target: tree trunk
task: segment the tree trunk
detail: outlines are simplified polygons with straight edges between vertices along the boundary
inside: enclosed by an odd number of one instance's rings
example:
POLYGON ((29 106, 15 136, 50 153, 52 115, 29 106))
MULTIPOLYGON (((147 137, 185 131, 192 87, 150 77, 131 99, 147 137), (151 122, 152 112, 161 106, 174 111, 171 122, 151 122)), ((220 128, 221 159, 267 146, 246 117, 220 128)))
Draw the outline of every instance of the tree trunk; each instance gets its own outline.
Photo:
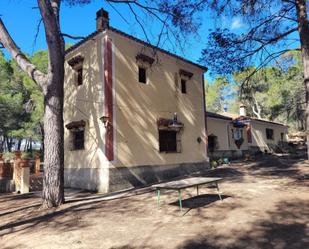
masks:
POLYGON ((20 151, 21 147, 22 140, 20 137, 18 140, 17 146, 17 150, 20 151))
POLYGON ((44 152, 44 127, 43 123, 40 122, 39 126, 40 125, 41 138, 41 142, 40 153, 42 156, 44 152))
POLYGON ((258 119, 262 119, 261 114, 261 108, 257 100, 253 94, 252 97, 254 101, 254 102, 252 106, 254 114, 256 115, 258 119), (254 107, 256 107, 256 111, 255 109, 254 107))
POLYGON ((63 140, 63 91, 64 69, 61 70, 52 74, 48 82, 48 91, 44 99, 45 104, 44 121, 44 165, 43 198, 43 207, 53 207, 64 203, 64 181, 63 177, 64 165, 63 140))
POLYGON ((302 57, 303 64, 304 70, 304 83, 306 95, 306 110, 305 115, 306 121, 307 153, 308 159, 309 157, 309 26, 306 5, 306 0, 297 0, 296 2, 296 6, 298 22, 298 30, 300 38, 302 57))
POLYGON ((64 95, 63 91, 64 75, 64 42, 61 34, 59 20, 60 0, 38 0, 38 3, 44 24, 47 44, 49 53, 48 78, 46 84, 46 90, 44 93, 44 149, 44 164, 43 199, 43 207, 51 207, 58 206, 64 202, 64 154, 63 135, 64 131, 63 124, 63 99, 64 95))
POLYGON ((31 136, 30 138, 29 150, 32 154, 32 144, 33 142, 31 136))
POLYGON ((64 43, 60 28, 59 16, 61 0, 37 0, 44 26, 49 58, 48 71, 47 75, 38 70, 20 50, 11 37, 0 17, 0 42, 10 53, 21 69, 27 73, 42 89, 44 96, 44 156, 44 170, 43 193, 43 206, 46 207, 58 206, 64 202, 63 175, 64 166, 63 143, 63 92, 64 70, 64 43))
POLYGON ((4 136, 0 136, 1 140, 0 138, 0 153, 3 153, 4 151, 4 146, 5 140, 4 136))
POLYGON ((23 151, 27 151, 27 149, 28 139, 25 139, 24 147, 23 151))
POLYGON ((6 139, 8 152, 11 152, 12 150, 12 138, 8 137, 6 139))

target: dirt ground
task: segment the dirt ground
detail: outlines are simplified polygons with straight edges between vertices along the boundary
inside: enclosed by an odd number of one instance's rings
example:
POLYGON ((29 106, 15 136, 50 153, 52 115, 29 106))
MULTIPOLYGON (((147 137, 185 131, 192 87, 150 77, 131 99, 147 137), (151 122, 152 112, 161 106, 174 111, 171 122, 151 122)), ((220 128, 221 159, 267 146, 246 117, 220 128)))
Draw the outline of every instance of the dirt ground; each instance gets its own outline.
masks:
POLYGON ((156 204, 156 194, 149 188, 138 189, 115 194, 103 195, 72 191, 67 192, 67 203, 59 208, 51 210, 40 210, 40 199, 36 194, 20 195, 4 194, 0 195, 0 248, 100 248, 120 249, 163 248, 191 249, 208 248, 245 248, 304 249, 309 248, 309 162, 302 160, 292 160, 282 157, 271 157, 267 156, 256 162, 236 162, 228 166, 211 171, 206 175, 224 177, 224 181, 219 185, 224 198, 221 202, 213 188, 200 187, 200 194, 197 198, 195 188, 187 189, 184 193, 183 212, 179 211, 176 192, 166 190, 161 196, 161 204, 158 210, 156 204))

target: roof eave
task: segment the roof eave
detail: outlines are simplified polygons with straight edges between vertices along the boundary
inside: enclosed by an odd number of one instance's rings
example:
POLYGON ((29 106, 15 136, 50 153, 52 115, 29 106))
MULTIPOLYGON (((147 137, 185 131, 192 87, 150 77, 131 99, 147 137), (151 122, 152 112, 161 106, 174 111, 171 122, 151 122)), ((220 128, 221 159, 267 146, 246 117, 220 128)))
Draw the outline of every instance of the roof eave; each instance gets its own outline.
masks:
POLYGON ((194 62, 182 57, 172 53, 157 46, 155 46, 149 43, 139 39, 135 37, 117 29, 112 27, 108 27, 110 28, 100 31, 96 31, 90 34, 82 40, 72 46, 65 51, 65 55, 66 55, 73 51, 83 44, 87 42, 88 40, 93 39, 99 34, 106 31, 111 31, 121 35, 144 45, 152 48, 156 49, 161 52, 168 55, 181 60, 192 65, 197 67, 203 70, 203 73, 207 73, 208 69, 207 67, 194 62))

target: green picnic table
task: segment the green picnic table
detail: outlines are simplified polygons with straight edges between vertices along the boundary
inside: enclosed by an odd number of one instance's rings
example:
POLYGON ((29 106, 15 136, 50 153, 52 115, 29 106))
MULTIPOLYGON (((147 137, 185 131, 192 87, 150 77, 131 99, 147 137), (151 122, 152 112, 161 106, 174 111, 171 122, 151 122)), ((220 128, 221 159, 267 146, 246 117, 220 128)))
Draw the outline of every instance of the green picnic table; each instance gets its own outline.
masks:
POLYGON ((217 190, 218 196, 222 202, 222 198, 220 194, 219 189, 218 182, 222 180, 222 178, 212 177, 193 177, 189 178, 163 183, 158 184, 151 186, 156 189, 157 193, 157 204, 159 209, 160 201, 160 190, 164 189, 169 190, 177 190, 178 192, 179 205, 181 212, 182 210, 182 190, 191 187, 196 187, 197 191, 197 195, 199 195, 199 186, 204 185, 214 184, 217 190))

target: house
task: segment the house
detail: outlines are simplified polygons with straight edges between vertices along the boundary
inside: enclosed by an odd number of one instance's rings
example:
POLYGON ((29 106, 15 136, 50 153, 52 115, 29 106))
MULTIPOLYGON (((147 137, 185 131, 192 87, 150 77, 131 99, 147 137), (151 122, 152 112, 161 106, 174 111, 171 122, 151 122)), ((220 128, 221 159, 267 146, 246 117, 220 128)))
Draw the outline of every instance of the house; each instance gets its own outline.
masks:
POLYGON ((210 112, 206 112, 207 121, 208 143, 208 147, 209 157, 214 158, 222 158, 220 157, 235 158, 242 157, 244 151, 248 151, 248 143, 238 143, 243 140, 233 139, 235 134, 244 140, 246 140, 245 126, 240 123, 234 122, 232 118, 223 114, 219 114, 210 112))
POLYGON ((67 50, 65 59, 64 114, 65 131, 64 136, 65 167, 64 172, 65 186, 93 190, 101 192, 109 192, 143 185, 205 169, 209 166, 207 154, 206 119, 205 121, 203 75, 207 68, 147 43, 110 26, 108 13, 102 9, 96 13, 97 30, 84 39, 67 50))
POLYGON ((238 114, 223 113, 219 114, 210 112, 206 112, 208 139, 208 143, 209 157, 214 158, 226 157, 231 158, 235 158, 242 157, 246 154, 254 154, 260 152, 270 152, 274 151, 285 142, 287 141, 288 126, 280 123, 257 118, 249 117, 246 114, 245 106, 241 104, 239 116, 238 114))

